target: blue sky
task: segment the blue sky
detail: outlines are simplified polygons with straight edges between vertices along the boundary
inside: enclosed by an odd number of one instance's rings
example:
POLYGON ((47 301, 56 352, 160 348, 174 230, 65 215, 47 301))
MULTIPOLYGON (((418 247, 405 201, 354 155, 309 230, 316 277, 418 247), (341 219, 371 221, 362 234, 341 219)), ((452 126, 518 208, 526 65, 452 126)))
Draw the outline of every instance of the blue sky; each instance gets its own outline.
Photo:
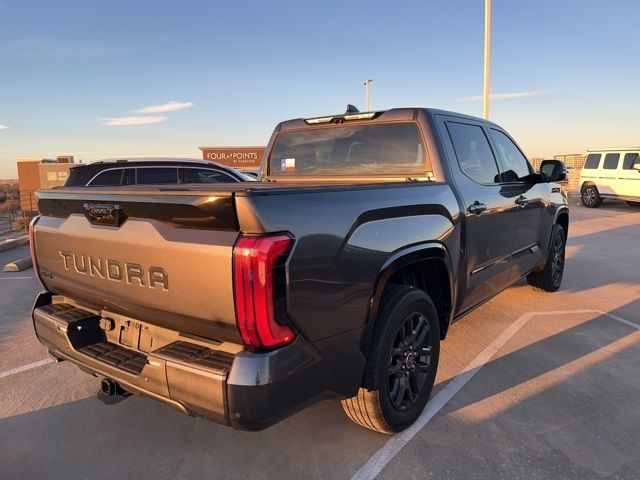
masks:
MULTIPOLYGON (((200 1, 58 1, 0 0, 0 178, 15 177, 15 158, 71 154, 86 161, 115 156, 166 155, 199 156, 198 145, 263 145, 279 120, 341 112, 348 102, 363 107, 363 79, 373 78, 372 105, 375 110, 401 106, 432 106, 481 116, 482 102, 474 98, 482 93, 483 0, 411 1, 200 1)), ((590 146, 640 144, 640 31, 634 22, 640 19, 640 0, 521 0, 493 0, 492 94, 515 94, 492 102, 491 119, 508 129, 530 157, 585 151, 590 146)))

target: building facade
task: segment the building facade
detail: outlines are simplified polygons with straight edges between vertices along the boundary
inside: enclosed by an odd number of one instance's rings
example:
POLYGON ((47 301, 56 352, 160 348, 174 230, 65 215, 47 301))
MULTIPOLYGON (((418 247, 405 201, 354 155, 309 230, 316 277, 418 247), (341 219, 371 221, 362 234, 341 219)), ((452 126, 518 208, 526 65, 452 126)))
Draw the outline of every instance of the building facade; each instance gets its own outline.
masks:
POLYGON ((49 159, 35 158, 17 159, 17 166, 21 208, 25 214, 31 214, 38 211, 35 196, 35 191, 39 189, 47 189, 63 185, 68 176, 69 169, 73 164, 73 157, 65 156, 53 160, 49 159))

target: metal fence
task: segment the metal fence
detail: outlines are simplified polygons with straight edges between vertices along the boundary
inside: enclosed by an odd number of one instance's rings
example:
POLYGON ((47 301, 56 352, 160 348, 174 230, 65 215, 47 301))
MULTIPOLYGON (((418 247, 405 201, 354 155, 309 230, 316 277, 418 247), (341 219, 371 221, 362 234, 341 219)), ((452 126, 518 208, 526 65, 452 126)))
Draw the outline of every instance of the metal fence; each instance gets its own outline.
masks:
POLYGON ((25 231, 30 220, 38 213, 37 202, 33 190, 26 192, 21 192, 18 198, 9 198, 4 202, 0 204, 0 236, 14 232, 25 231))

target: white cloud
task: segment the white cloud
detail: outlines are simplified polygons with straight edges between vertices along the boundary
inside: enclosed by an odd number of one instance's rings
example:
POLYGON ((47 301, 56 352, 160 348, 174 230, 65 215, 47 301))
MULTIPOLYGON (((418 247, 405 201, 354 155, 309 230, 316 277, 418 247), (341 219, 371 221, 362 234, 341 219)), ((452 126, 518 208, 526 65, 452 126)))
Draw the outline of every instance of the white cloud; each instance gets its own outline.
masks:
MULTIPOLYGON (((549 90, 534 90, 532 91, 518 92, 506 93, 490 94, 490 100, 496 101, 517 99, 530 97, 542 95, 549 93, 549 90)), ((483 96, 473 96, 461 99, 461 101, 481 101, 483 98, 483 96)))
POLYGON ((111 126, 127 126, 142 125, 160 123, 165 121, 167 117, 161 116, 129 116, 131 117, 107 118, 103 118, 103 124, 111 126))
POLYGON ((0 130, 4 130, 10 128, 10 127, 6 125, 0 124, 0 130))
POLYGON ((150 106, 137 110, 133 111, 133 113, 140 113, 144 114, 151 113, 163 113, 181 110, 193 107, 195 103, 189 102, 170 101, 164 104, 150 106))

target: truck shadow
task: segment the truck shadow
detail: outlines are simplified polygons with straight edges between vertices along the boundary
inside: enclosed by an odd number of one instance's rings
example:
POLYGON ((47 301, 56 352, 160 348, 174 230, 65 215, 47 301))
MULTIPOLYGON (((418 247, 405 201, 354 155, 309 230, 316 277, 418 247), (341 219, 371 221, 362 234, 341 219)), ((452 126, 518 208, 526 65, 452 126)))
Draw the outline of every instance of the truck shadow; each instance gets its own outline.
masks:
POLYGON ((349 421, 344 415, 338 402, 322 402, 262 432, 235 431, 200 418, 187 417, 152 399, 134 396, 123 401, 106 405, 95 397, 8 418, 0 421, 0 442, 3 446, 0 456, 0 477, 13 479, 56 478, 74 479, 79 478, 226 478, 348 478, 387 437, 365 430, 349 421))
MULTIPOLYGON (((389 438, 360 428, 345 418, 338 402, 322 402, 262 432, 237 432, 201 419, 186 417, 151 399, 134 397, 106 406, 95 397, 0 420, 0 436, 3 446, 0 463, 3 478, 39 478, 45 474, 51 478, 206 478, 348 478, 389 438)), ((612 319, 597 315, 591 319, 578 321, 552 317, 533 317, 524 328, 533 330, 536 341, 524 344, 489 362, 452 400, 420 436, 437 443, 438 422, 455 422, 455 432, 464 438, 484 430, 495 433, 496 425, 510 435, 513 429, 527 428, 534 433, 555 439, 553 432, 562 429, 564 435, 576 435, 576 443, 585 435, 600 435, 612 429, 625 430, 635 439, 640 433, 624 412, 632 412, 640 389, 639 371, 634 366, 640 347, 637 331, 612 319), (618 413, 611 415, 611 407, 601 389, 606 377, 606 383, 623 389, 616 394, 618 413), (599 431, 585 431, 597 422, 599 431), (598 425, 606 420, 611 424, 598 425)))

